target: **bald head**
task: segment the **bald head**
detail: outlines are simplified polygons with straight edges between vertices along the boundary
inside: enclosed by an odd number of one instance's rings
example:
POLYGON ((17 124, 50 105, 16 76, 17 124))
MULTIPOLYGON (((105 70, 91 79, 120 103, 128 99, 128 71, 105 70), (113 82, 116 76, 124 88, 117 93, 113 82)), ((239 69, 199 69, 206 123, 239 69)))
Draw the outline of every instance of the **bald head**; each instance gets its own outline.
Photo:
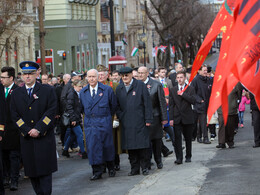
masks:
POLYGON ((65 85, 68 83, 71 78, 71 75, 69 74, 64 74, 63 77, 63 81, 65 85))
POLYGON ((182 64, 178 63, 176 63, 175 68, 176 72, 182 71, 183 69, 183 68, 182 64))
POLYGON ((140 66, 138 70, 139 78, 139 79, 143 81, 144 82, 147 78, 149 74, 148 68, 143 66, 141 68, 140 66))

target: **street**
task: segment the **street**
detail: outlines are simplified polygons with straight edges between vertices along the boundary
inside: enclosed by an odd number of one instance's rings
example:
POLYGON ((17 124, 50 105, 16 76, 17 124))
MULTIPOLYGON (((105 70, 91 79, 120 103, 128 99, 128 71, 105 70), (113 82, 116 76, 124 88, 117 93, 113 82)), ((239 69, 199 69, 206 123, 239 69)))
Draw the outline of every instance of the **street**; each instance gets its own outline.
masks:
MULTIPOLYGON (((260 166, 259 162, 260 158, 260 152, 259 148, 252 148, 253 142, 253 130, 251 124, 251 115, 249 111, 248 105, 244 117, 244 128, 239 128, 238 133, 235 137, 235 149, 216 149, 217 139, 208 145, 193 142, 193 153, 192 162, 179 165, 174 165, 175 155, 163 158, 164 164, 163 170, 159 170, 153 165, 149 176, 142 175, 130 177, 126 175, 130 170, 130 165, 126 154, 120 155, 121 163, 121 169, 114 178, 109 178, 107 174, 103 174, 103 179, 96 181, 90 181, 89 178, 92 174, 92 170, 87 160, 83 160, 75 153, 72 154, 73 158, 66 158, 61 155, 61 146, 58 145, 60 158, 58 160, 59 170, 53 176, 53 195, 60 194, 66 195, 71 194, 79 195, 88 194, 92 195, 101 194, 112 195, 116 194, 120 195, 127 194, 131 195, 142 194, 179 194, 183 195, 200 194, 233 194, 254 195, 259 194, 258 186, 259 184, 260 166)), ((29 195, 34 193, 29 179, 23 179, 23 174, 21 175, 18 191, 12 192, 7 189, 6 192, 7 195, 29 195)), ((165 142, 168 147, 172 149, 170 142, 165 142)))

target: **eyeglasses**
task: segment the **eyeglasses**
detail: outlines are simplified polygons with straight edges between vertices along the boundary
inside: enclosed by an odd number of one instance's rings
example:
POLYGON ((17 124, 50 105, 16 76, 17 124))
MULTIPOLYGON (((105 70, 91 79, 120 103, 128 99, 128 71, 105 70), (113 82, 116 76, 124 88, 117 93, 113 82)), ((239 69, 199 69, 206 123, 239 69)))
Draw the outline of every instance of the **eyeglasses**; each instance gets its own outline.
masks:
POLYGON ((11 77, 7 77, 1 76, 0 79, 6 79, 11 77))

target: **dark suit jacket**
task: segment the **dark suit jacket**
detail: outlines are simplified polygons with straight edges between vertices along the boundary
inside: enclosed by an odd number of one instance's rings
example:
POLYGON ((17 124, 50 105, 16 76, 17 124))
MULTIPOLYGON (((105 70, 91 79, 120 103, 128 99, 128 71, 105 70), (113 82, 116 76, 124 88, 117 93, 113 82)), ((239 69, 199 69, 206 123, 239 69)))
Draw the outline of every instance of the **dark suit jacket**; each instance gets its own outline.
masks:
POLYGON ((191 104, 194 104, 196 100, 195 97, 195 92, 193 87, 191 86, 188 87, 181 96, 177 94, 178 89, 178 85, 177 84, 171 91, 170 89, 169 102, 169 108, 170 106, 169 116, 170 120, 174 120, 174 124, 180 124, 178 123, 187 124, 192 124, 194 123, 194 119, 193 112, 191 106, 191 104))
POLYGON ((178 83, 176 80, 176 72, 173 73, 169 75, 169 79, 171 80, 172 84, 173 87, 179 84, 178 83))
POLYGON ((149 127, 150 133, 150 140, 162 138, 163 136, 162 126, 161 122, 165 120, 167 121, 168 120, 167 113, 167 107, 164 93, 163 88, 161 83, 157 81, 150 78, 146 85, 149 92, 152 103, 153 111, 153 122, 151 126, 149 127))
POLYGON ((53 124, 56 111, 56 107, 57 103, 56 95, 53 87, 47 85, 43 85, 36 82, 35 86, 32 93, 30 98, 28 94, 25 86, 18 88, 12 92, 11 99, 11 112, 13 121, 19 129, 21 134, 20 138, 21 144, 21 152, 25 170, 25 175, 32 177, 37 177, 50 174, 57 170, 57 166, 56 145, 54 133, 54 128, 53 124), (33 128, 37 129, 40 133, 40 136, 36 138, 30 137, 28 133, 33 128))
POLYGON ((1 101, 5 102, 4 103, 4 107, 0 108, 3 109, 5 117, 5 129, 3 139, 3 149, 10 150, 19 150, 20 148, 20 133, 17 127, 13 122, 12 120, 10 108, 11 100, 11 95, 14 90, 19 87, 16 85, 15 83, 9 91, 7 98, 5 98, 5 94, 4 87, 1 87, 1 91, 0 95, 1 101))

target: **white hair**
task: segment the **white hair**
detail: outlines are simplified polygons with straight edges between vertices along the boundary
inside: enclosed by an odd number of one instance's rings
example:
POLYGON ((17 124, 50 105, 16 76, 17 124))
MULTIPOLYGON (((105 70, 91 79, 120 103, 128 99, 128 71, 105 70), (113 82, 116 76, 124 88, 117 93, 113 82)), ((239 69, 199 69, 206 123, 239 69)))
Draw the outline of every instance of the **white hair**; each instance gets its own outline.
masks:
POLYGON ((63 76, 63 80, 65 80, 65 79, 70 77, 70 74, 64 74, 63 76))
POLYGON ((98 71, 95 69, 90 69, 89 71, 88 69, 87 75, 88 77, 88 73, 91 71, 94 71, 96 74, 98 78, 98 71))

